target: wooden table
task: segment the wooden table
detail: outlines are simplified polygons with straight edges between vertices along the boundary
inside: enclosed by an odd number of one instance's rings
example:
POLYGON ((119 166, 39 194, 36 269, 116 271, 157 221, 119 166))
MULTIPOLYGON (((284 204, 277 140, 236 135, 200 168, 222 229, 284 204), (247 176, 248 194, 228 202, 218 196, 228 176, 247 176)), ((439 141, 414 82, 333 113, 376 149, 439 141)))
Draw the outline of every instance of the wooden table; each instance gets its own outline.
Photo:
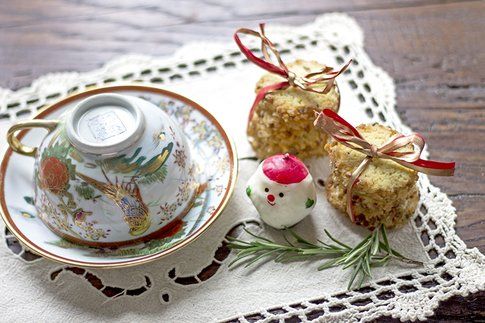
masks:
MULTIPOLYGON (((252 26, 261 21, 299 25, 311 21, 319 14, 335 11, 346 12, 356 19, 365 32, 365 48, 375 63, 390 73, 397 85, 397 109, 404 122, 427 137, 430 147, 431 159, 456 160, 458 165, 454 179, 432 177, 433 183, 440 187, 453 201, 458 213, 456 231, 469 247, 476 247, 485 253, 485 40, 485 3, 477 1, 424 1, 360 0, 340 1, 294 0, 267 0, 159 1, 155 0, 135 1, 100 0, 82 1, 55 0, 37 1, 4 1, 0 5, 0 86, 15 89, 26 86, 36 78, 48 72, 63 71, 88 71, 99 67, 105 62, 121 54, 135 52, 157 56, 171 54, 184 43, 201 39, 227 41, 238 26, 252 26)), ((485 320, 485 293, 477 293, 466 298, 456 297, 442 304, 431 321, 452 320, 485 320)))

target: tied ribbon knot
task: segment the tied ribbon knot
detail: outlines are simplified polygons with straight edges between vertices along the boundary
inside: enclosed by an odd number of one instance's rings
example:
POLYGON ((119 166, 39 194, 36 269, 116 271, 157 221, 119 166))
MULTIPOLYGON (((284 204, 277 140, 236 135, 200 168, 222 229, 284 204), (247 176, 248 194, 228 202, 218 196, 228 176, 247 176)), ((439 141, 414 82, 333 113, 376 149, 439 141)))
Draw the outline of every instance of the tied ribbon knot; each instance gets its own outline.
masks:
POLYGON ((254 101, 249 114, 248 125, 251 120, 257 106, 269 92, 283 89, 289 86, 297 87, 303 90, 323 94, 327 94, 334 85, 336 77, 345 71, 353 60, 351 60, 339 70, 335 71, 332 67, 327 66, 318 71, 307 74, 303 76, 298 75, 288 69, 275 45, 265 36, 265 24, 259 24, 260 32, 245 28, 238 29, 234 34, 234 39, 240 50, 245 55, 247 59, 261 68, 269 72, 283 77, 285 81, 280 82, 266 86, 259 90, 254 101), (261 39, 261 50, 263 58, 257 57, 252 51, 243 44, 239 36, 241 34, 249 35, 261 39), (275 62, 272 56, 277 60, 275 62), (322 88, 320 87, 326 85, 322 88))
POLYGON ((358 182, 360 176, 374 158, 389 159, 407 168, 430 175, 445 176, 452 176, 454 172, 455 166, 455 162, 441 162, 421 159, 420 157, 425 145, 425 141, 423 137, 416 133, 408 135, 397 134, 391 138, 381 146, 377 146, 368 142, 362 136, 355 128, 333 111, 329 109, 325 109, 318 114, 314 125, 324 131, 341 144, 367 155, 352 173, 346 188, 346 210, 352 221, 355 222, 355 217, 352 207, 352 192, 354 187, 358 182), (399 151, 399 150, 411 144, 414 150, 399 151))

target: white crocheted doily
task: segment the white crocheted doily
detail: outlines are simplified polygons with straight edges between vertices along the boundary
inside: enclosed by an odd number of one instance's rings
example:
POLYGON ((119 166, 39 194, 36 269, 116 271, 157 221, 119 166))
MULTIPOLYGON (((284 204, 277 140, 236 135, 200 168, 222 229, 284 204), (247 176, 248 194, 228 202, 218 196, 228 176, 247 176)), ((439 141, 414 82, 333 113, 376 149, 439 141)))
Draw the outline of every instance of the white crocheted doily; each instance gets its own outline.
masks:
MULTIPOLYGON (((256 269, 227 269, 227 263, 233 258, 226 246, 227 235, 240 236, 242 223, 275 238, 280 234, 261 225, 258 215, 246 198, 244 192, 245 183, 257 166, 255 161, 245 159, 240 161, 240 174, 234 196, 219 220, 195 242, 168 257, 143 266, 113 270, 100 270, 71 267, 44 260, 24 249, 2 225, 5 241, 0 247, 0 308, 3 316, 18 321, 36 319, 40 321, 154 321, 201 322, 225 320, 244 322, 260 320, 267 322, 292 318, 297 321, 369 321, 383 315, 413 320, 432 315, 439 302, 455 295, 465 295, 485 288, 485 257, 476 249, 468 249, 454 231, 456 213, 448 197, 430 183, 426 176, 420 176, 419 184, 421 199, 413 220, 402 229, 390 232, 391 245, 406 255, 426 261, 425 266, 419 268, 395 262, 374 272, 374 278, 359 290, 345 291, 349 273, 338 268, 317 272, 318 262, 298 262, 286 264, 265 263, 256 269)), ((245 136, 245 120, 254 95, 254 85, 263 72, 245 60, 233 42, 222 44, 200 43, 187 45, 171 57, 157 58, 140 55, 130 55, 113 60, 100 69, 86 73, 55 73, 39 78, 30 87, 15 91, 0 88, 0 128, 3 133, 14 120, 28 117, 36 110, 61 98, 89 87, 131 82, 144 82, 179 92, 200 103, 217 117, 236 141, 240 158, 253 156, 245 136)), ((401 121, 395 110, 395 91, 392 78, 373 64, 363 49, 363 32, 353 19, 341 14, 329 14, 320 17, 313 23, 299 27, 268 26, 267 35, 283 49, 285 60, 297 57, 314 58, 336 68, 352 57, 354 61, 349 71, 338 78, 343 100, 341 114, 355 124, 374 121, 388 124, 402 132, 411 131, 401 121)), ((296 227, 299 232, 310 239, 322 237, 323 227, 351 244, 359 240, 366 232, 350 223, 327 203, 320 188, 318 205, 312 215, 296 227)), ((310 163, 312 173, 319 179, 325 179, 326 166, 320 161, 310 163)))

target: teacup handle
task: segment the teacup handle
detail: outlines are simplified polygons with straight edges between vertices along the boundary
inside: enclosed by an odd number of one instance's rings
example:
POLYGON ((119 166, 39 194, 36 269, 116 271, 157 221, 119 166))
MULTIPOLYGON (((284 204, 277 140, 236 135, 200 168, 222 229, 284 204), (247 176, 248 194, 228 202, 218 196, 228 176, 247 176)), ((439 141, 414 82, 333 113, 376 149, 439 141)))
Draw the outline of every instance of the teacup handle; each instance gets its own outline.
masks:
POLYGON ((53 131, 57 126, 59 122, 58 120, 42 120, 32 119, 34 120, 21 121, 10 127, 7 133, 7 140, 9 145, 14 152, 24 155, 33 157, 36 153, 37 149, 36 147, 31 147, 23 145, 16 135, 18 131, 25 129, 34 128, 43 128, 48 129, 49 132, 53 131))

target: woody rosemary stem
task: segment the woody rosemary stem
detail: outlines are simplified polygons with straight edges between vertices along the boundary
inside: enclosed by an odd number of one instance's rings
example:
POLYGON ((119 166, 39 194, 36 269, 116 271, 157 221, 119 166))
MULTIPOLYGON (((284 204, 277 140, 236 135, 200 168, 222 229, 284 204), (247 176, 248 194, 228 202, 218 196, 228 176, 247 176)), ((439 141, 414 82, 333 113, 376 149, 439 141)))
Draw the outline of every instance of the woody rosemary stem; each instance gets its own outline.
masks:
POLYGON ((384 226, 380 226, 354 247, 348 245, 336 239, 325 229, 326 236, 333 242, 327 243, 319 240, 315 243, 310 242, 289 229, 284 230, 294 239, 293 243, 288 239, 288 235, 284 234, 285 244, 280 244, 246 230, 245 231, 255 239, 251 241, 245 241, 230 237, 228 247, 238 251, 234 260, 230 263, 229 268, 243 263, 247 267, 252 265, 264 258, 272 258, 276 262, 285 262, 318 258, 330 259, 319 266, 318 271, 339 266, 343 269, 353 269, 348 285, 348 289, 361 287, 366 278, 372 278, 371 271, 373 267, 384 266, 393 258, 410 264, 422 265, 422 262, 408 259, 390 247, 384 226))

